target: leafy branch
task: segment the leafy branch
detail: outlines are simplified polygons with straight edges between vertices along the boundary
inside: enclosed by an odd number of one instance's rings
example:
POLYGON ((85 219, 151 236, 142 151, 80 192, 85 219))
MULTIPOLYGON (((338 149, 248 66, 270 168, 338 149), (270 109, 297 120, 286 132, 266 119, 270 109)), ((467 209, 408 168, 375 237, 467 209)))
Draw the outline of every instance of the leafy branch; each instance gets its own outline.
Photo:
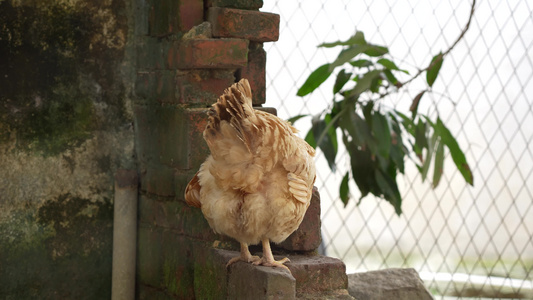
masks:
MULTIPOLYGON (((402 200, 395 177, 405 172, 405 157, 410 158, 416 165, 424 182, 428 178, 429 168, 433 165, 432 185, 434 189, 439 183, 443 173, 445 149, 448 150, 455 165, 467 183, 473 185, 473 176, 464 154, 452 134, 439 117, 433 121, 426 115, 418 113, 418 107, 424 95, 431 91, 446 57, 464 36, 470 25, 474 12, 475 0, 473 1, 468 22, 455 42, 445 51, 433 56, 430 64, 402 83, 396 78, 399 73, 410 75, 408 71, 399 68, 392 60, 385 57, 389 52, 387 47, 368 43, 363 33, 358 31, 348 40, 322 44, 318 47, 330 48, 343 47, 334 62, 324 64, 312 72, 297 92, 297 96, 304 96, 312 92, 322 84, 337 70, 333 91, 332 105, 321 113, 312 117, 312 126, 305 138, 310 145, 321 149, 332 171, 336 170, 335 160, 338 149, 338 135, 349 153, 351 171, 344 175, 339 188, 340 198, 346 206, 349 200, 349 179, 353 180, 362 194, 360 200, 370 194, 383 198, 393 205, 397 214, 401 214, 401 206, 402 200), (409 107, 410 117, 395 109, 386 109, 378 102, 391 94, 406 86, 425 73, 428 87, 417 94, 409 107), (369 95, 368 100, 362 100, 361 95, 369 95)), ((301 115, 289 119, 293 122, 307 115, 301 115)))

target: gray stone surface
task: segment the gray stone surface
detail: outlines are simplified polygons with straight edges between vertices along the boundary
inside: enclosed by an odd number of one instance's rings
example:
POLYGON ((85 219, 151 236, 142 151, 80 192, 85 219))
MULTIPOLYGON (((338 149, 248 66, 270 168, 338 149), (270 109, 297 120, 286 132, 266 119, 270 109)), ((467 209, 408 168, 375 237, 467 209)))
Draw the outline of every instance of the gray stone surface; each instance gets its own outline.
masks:
POLYGON ((429 300, 434 298, 425 287, 417 272, 413 269, 409 268, 407 269, 389 269, 360 273, 348 274, 348 290, 350 294, 358 300, 384 300, 388 299, 403 300, 429 300))

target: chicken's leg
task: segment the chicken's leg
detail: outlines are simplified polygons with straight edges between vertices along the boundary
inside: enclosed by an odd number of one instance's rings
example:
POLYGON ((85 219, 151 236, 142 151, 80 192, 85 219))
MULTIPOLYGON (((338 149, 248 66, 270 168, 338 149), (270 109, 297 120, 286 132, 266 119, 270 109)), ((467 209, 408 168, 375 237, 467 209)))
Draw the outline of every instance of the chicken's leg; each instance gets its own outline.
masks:
POLYGON ((255 263, 255 262, 260 260, 261 259, 257 256, 252 256, 248 248, 248 244, 244 243, 240 243, 240 252, 241 252, 240 256, 235 257, 231 259, 230 260, 227 264, 226 267, 227 267, 234 263, 238 261, 243 261, 248 263, 252 262, 255 263))
POLYGON ((271 249, 269 239, 264 239, 262 240, 263 252, 263 257, 259 260, 253 262, 254 265, 259 265, 284 268, 290 271, 287 266, 284 265, 284 263, 290 261, 288 258, 284 258, 278 261, 274 260, 274 258, 271 249))

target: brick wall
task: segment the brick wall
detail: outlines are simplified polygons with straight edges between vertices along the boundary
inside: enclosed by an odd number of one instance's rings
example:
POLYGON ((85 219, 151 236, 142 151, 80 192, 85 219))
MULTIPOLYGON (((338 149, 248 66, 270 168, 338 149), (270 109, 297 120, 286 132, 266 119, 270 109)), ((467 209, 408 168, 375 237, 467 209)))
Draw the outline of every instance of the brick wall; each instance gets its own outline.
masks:
POLYGON ((135 23, 136 65, 134 119, 136 138, 136 150, 141 181, 137 265, 137 292, 140 299, 168 298, 191 299, 197 294, 205 295, 225 295, 224 286, 203 279, 214 272, 224 273, 209 252, 215 242, 218 248, 238 249, 236 241, 214 234, 199 210, 186 205, 183 198, 185 186, 208 154, 208 149, 202 137, 202 132, 205 127, 207 109, 228 86, 244 77, 250 81, 254 96, 254 104, 259 106, 265 102, 265 68, 266 56, 262 43, 278 40, 279 15, 258 11, 263 1, 249 0, 172 0, 142 1, 138 0, 135 7, 135 23), (198 285, 200 278, 204 284, 198 285))

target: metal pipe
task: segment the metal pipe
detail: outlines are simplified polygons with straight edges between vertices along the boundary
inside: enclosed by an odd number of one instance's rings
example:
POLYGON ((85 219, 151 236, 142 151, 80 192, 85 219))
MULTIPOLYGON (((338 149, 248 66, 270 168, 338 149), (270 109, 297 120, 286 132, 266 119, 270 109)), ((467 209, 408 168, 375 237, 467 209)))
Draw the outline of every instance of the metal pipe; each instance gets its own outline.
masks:
POLYGON ((112 287, 112 300, 135 300, 135 294, 136 249, 137 223, 138 176, 136 171, 132 170, 117 170, 115 177, 114 216, 113 241, 112 287))

